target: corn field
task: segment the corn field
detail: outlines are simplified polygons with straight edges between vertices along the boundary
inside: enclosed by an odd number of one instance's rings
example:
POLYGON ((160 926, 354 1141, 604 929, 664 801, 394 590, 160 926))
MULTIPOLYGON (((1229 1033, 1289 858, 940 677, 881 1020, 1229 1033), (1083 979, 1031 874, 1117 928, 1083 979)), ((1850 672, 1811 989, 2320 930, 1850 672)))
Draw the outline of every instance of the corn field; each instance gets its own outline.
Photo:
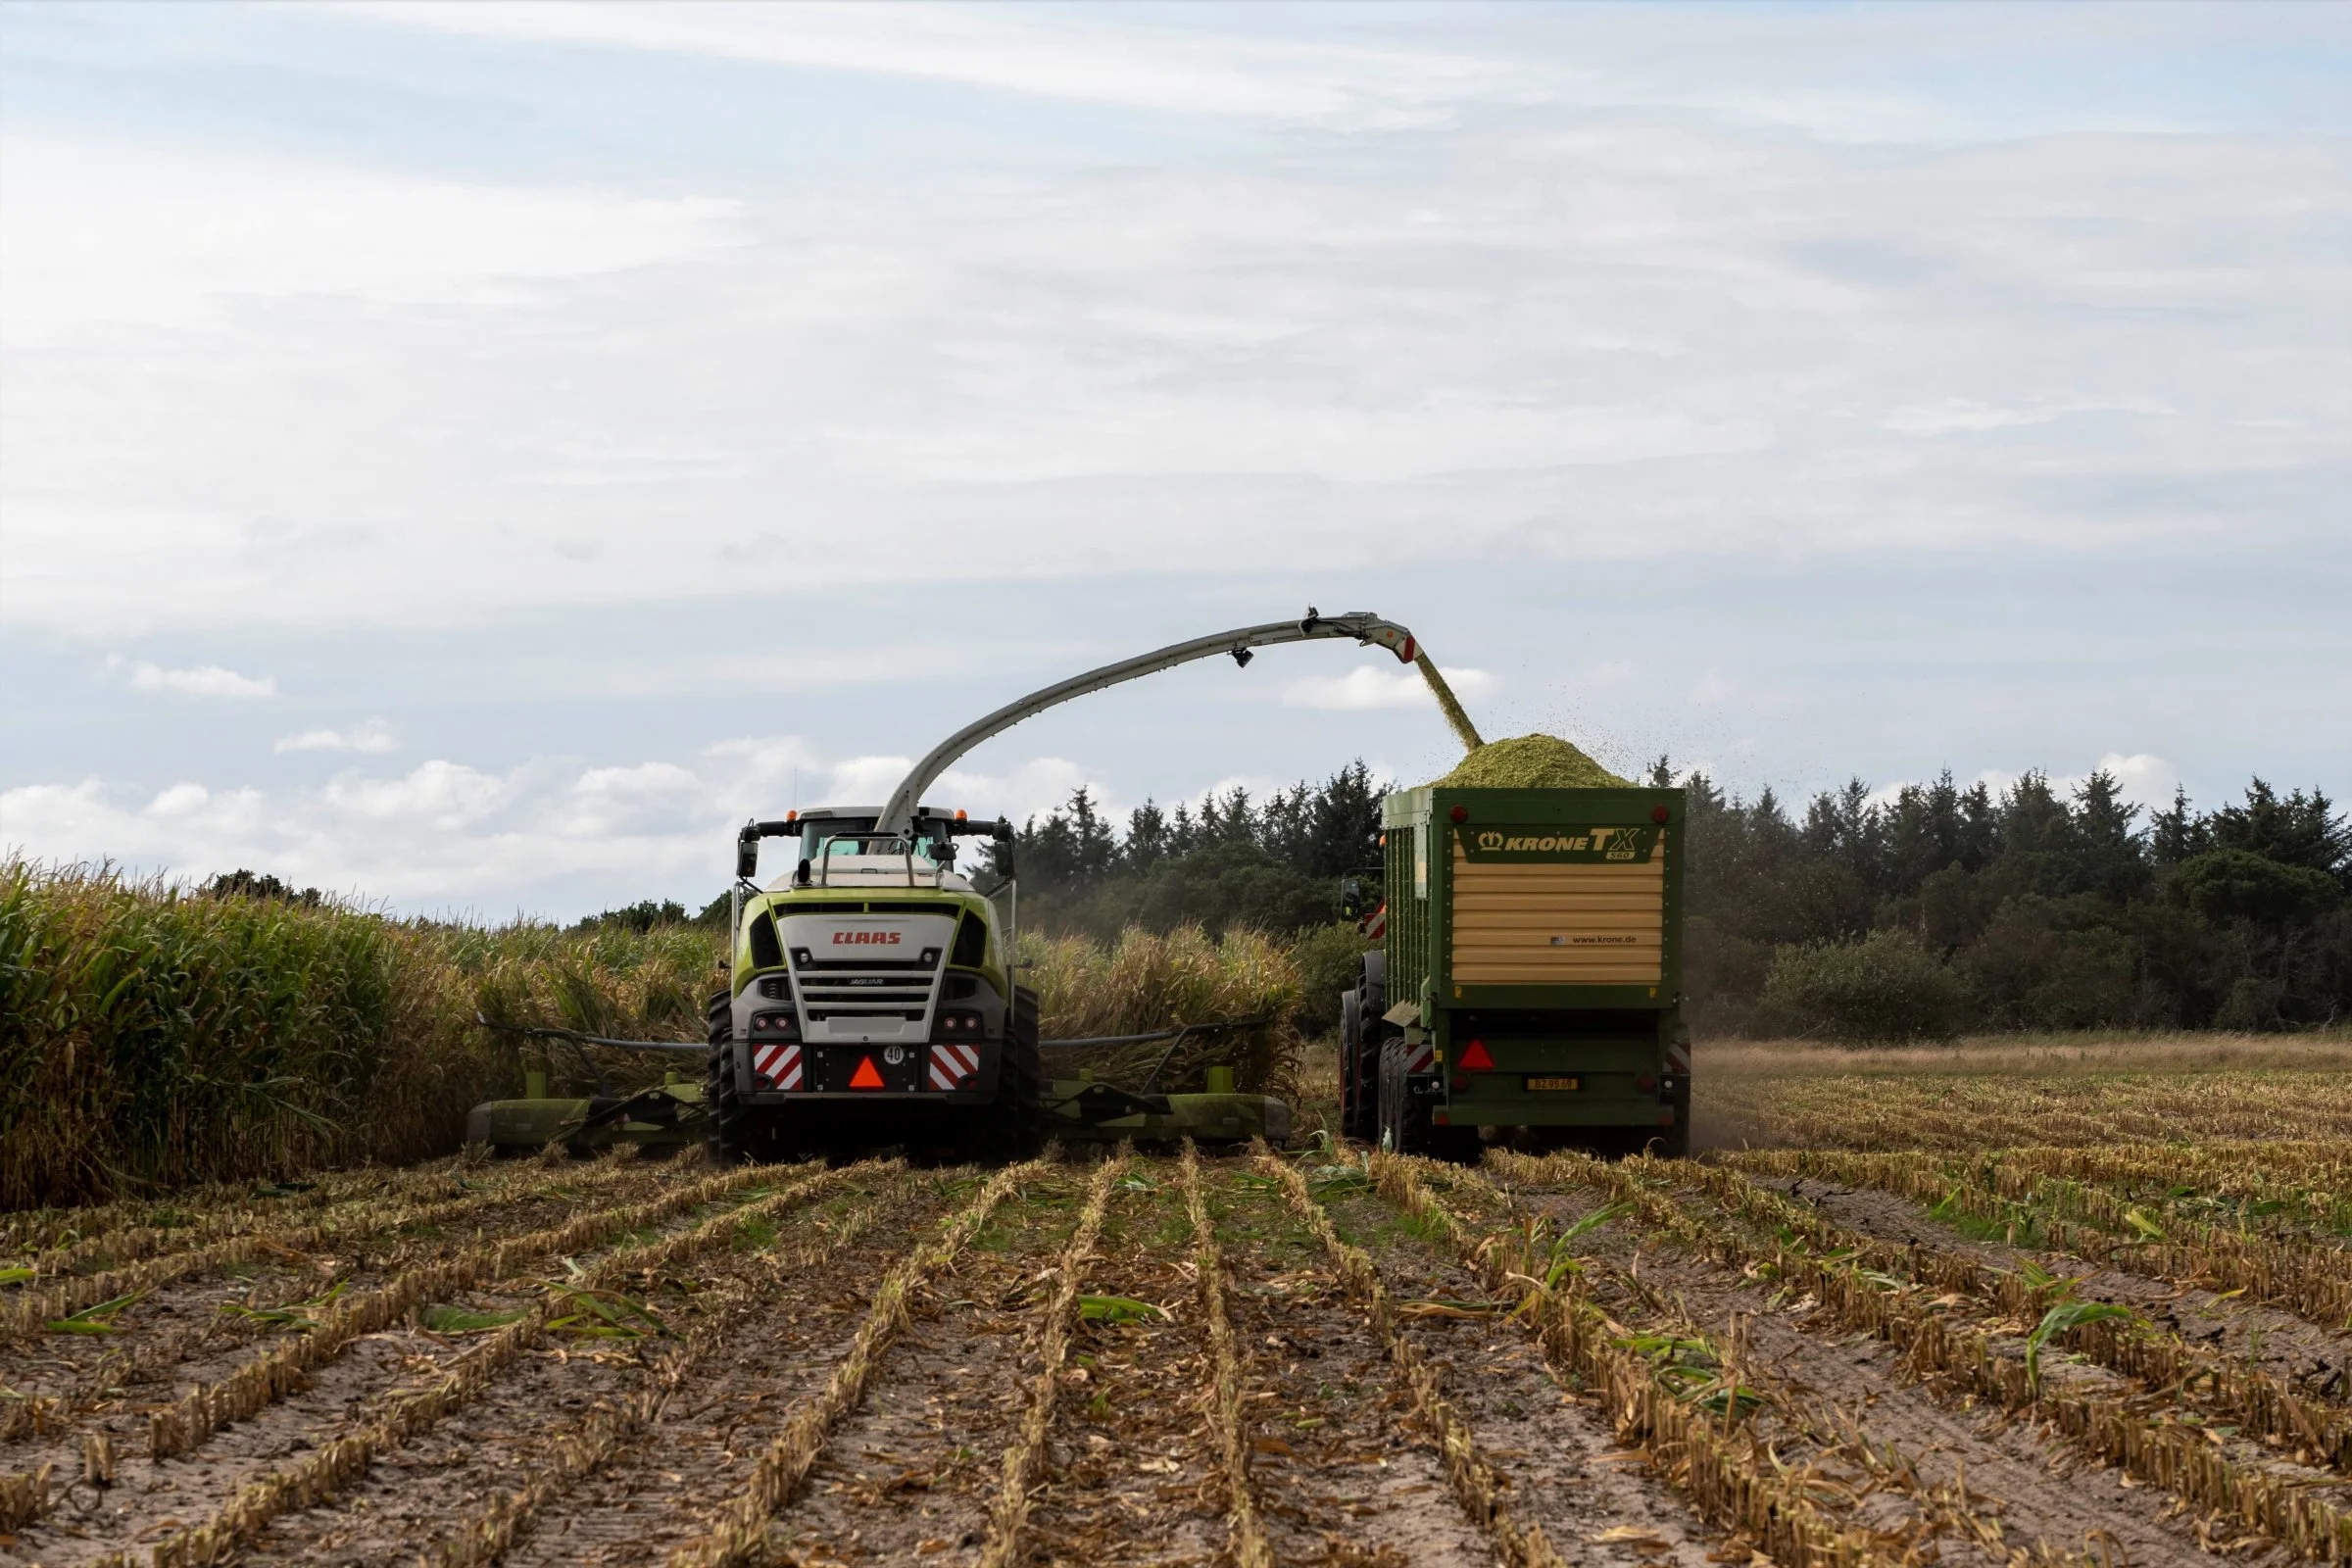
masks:
MULTIPOLYGON (((476 1028, 476 1017, 616 1038, 700 1040, 722 937, 695 925, 569 931, 526 923, 498 928, 395 920, 359 908, 199 894, 90 868, 48 869, 0 861, 0 1211, 107 1200, 132 1201, 209 1182, 290 1177, 356 1163, 402 1164, 456 1152, 471 1104, 523 1092, 525 1071, 546 1068, 559 1084, 588 1061, 624 1089, 659 1077, 662 1064, 621 1052, 557 1050, 476 1028)), ((1048 1036, 1130 1036, 1185 1022, 1262 1019, 1250 1031, 1190 1040, 1162 1076, 1163 1087, 1196 1089, 1210 1060, 1234 1065, 1243 1088, 1288 1088, 1295 1068, 1301 981, 1290 948, 1252 932, 1131 934, 1106 947, 1079 939, 1026 943, 1024 981, 1040 988, 1048 1036)), ((1069 1058, 1115 1080, 1156 1059, 1157 1052, 1104 1052, 1069 1058)))
POLYGON ((1966 1078, 1716 1083, 1752 1136, 1686 1162, 1491 1148, 1477 1166, 1448 1165, 1316 1140, 1306 1150, 1059 1152, 1001 1170, 865 1162, 714 1168, 697 1156, 435 1160, 284 1181, 213 1181, 147 1198, 0 1216, 0 1561, 51 1564, 983 1564, 1788 1565, 1792 1568, 2340 1562, 2352 1548, 2352 1144, 2337 1126, 2352 1097, 2324 1073, 1966 1078))

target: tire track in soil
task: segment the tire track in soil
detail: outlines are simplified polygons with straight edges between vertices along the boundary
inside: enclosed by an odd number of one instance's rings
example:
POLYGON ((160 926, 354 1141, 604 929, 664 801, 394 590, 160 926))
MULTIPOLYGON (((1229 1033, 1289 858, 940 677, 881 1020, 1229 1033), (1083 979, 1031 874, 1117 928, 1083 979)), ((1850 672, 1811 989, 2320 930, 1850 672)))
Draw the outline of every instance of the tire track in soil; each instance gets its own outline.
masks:
POLYGON ((1058 1254, 1073 1229, 1086 1179, 1085 1168, 1063 1166, 1028 1186, 1025 1202, 999 1209, 948 1272, 908 1299, 908 1322, 860 1406, 838 1426, 801 1495, 775 1520, 768 1539, 785 1561, 808 1565, 906 1562, 967 1564, 985 1542, 1002 1473, 1001 1457, 1020 1430, 1024 1390, 1031 1379, 1038 1305, 1052 1297, 1058 1254))
MULTIPOLYGON (((144 1557, 146 1542, 203 1522, 242 1488, 362 1424, 385 1398, 431 1381, 472 1346, 469 1338, 435 1334, 406 1324, 358 1338, 340 1356, 314 1369, 305 1387, 217 1433, 189 1454, 158 1462, 147 1458, 147 1414, 169 1398, 112 1400, 89 1426, 110 1436, 116 1460, 115 1484, 101 1490, 82 1481, 82 1439, 44 1438, 49 1453, 24 1456, 24 1445, 12 1445, 0 1468, 31 1468, 22 1458, 58 1460, 50 1516, 19 1533, 14 1547, 0 1547, 0 1564, 37 1562, 55 1568, 123 1549, 144 1557)), ((451 1303, 477 1308, 514 1307, 538 1299, 535 1293, 509 1294, 487 1285, 451 1303)), ((701 1167, 648 1167, 659 1183, 687 1184, 711 1174, 701 1167)), ((674 1216, 661 1228, 663 1235, 690 1229, 717 1205, 674 1216)), ((560 1223, 577 1211, 562 1207, 536 1216, 541 1223, 560 1223)), ((580 1257, 590 1260, 631 1241, 624 1236, 580 1257)), ((658 1187, 616 1198, 610 1207, 651 1195, 658 1187)), ((748 1196, 737 1192, 721 1201, 733 1207, 748 1196)), ((549 1258, 545 1273, 562 1266, 549 1258)))
MULTIPOLYGON (((2197 1540, 2194 1520, 2167 1514, 2165 1494, 2095 1463, 2030 1424, 1959 1400, 1945 1401, 1904 1375, 1899 1351, 1884 1342, 1844 1334, 1832 1322, 1809 1323, 1810 1303, 1776 1303, 1772 1289, 1674 1247, 1650 1245, 1619 1223, 1587 1232, 1583 1252, 1600 1262, 1631 1271, 1648 1288, 1673 1300, 1706 1333, 1728 1335, 1735 1313, 1744 1318, 1749 1353, 1795 1393, 1858 1414, 1861 1430, 1873 1440, 1896 1445, 1914 1459, 1922 1482, 1933 1488, 1964 1481, 1974 1510, 1997 1522, 2011 1550, 2044 1546, 2049 1552, 2127 1562, 2134 1568, 2210 1568, 2215 1560, 2197 1540)), ((1547 1215, 1561 1227, 1601 1207, 1602 1196, 1584 1189, 1514 1187, 1511 1196, 1519 1213, 1547 1215)), ((2232 1561, 2281 1568, 2295 1559, 2277 1548, 2232 1554, 2232 1561)), ((1962 1562, 2001 1560, 1948 1536, 1941 1544, 1962 1562)))
MULTIPOLYGON (((856 1321, 840 1303, 863 1297, 899 1255, 952 1206, 944 1181, 877 1175, 875 1181, 826 1198, 790 1217, 762 1246, 755 1236, 690 1269, 692 1295, 650 1281, 642 1297, 681 1336, 709 1325, 716 1341, 664 1396, 652 1421, 610 1461, 572 1485, 533 1520, 503 1560, 527 1562, 560 1541, 559 1561, 659 1560, 641 1513, 679 1512, 678 1498, 645 1507, 631 1482, 692 1496, 701 1486, 724 1484, 716 1468, 689 1469, 697 1447, 714 1436, 725 1446, 737 1425, 799 1396, 824 1369, 802 1343, 808 1330, 856 1321), (847 1225, 853 1231, 844 1245, 826 1240, 847 1225)), ((478 1517, 498 1493, 515 1493, 586 1420, 620 1404, 660 1380, 677 1348, 676 1341, 601 1342, 550 1345, 424 1441, 387 1457, 336 1504, 286 1515, 265 1534, 248 1560, 258 1563, 414 1564, 478 1517)))
MULTIPOLYGON (((1437 1372, 1456 1410, 1475 1432, 1481 1453, 1508 1486, 1502 1496, 1526 1525, 1538 1526, 1555 1550, 1570 1560, 1631 1568, 1674 1563, 1679 1568, 1705 1568, 1723 1539, 1687 1498, 1621 1446, 1597 1396, 1561 1387, 1532 1338, 1496 1315, 1414 1315, 1400 1311, 1400 1331, 1437 1372)), ((1372 1255, 1386 1290, 1396 1304, 1483 1302, 1489 1295, 1476 1278, 1422 1237, 1407 1219, 1373 1194, 1357 1190, 1324 1204, 1340 1234, 1372 1255)))
POLYGON ((1215 1377, 1190 1260, 1191 1226, 1172 1161, 1138 1165, 1107 1217, 1096 1257, 1083 1272, 1085 1294, 1145 1301, 1164 1308, 1167 1319, 1080 1321, 1059 1387, 1044 1472, 1050 1479, 1033 1502, 1023 1538, 1022 1563, 1115 1568, 1208 1564, 1227 1539, 1220 1467, 1205 1404, 1215 1377))
POLYGON ((1387 1349, 1331 1274, 1320 1242, 1246 1165, 1216 1165, 1204 1170, 1207 1201, 1231 1277, 1227 1305, 1245 1364, 1251 1472, 1263 1523, 1277 1562, 1353 1568, 1459 1568, 1494 1561, 1492 1545, 1455 1503, 1441 1456, 1414 1432, 1409 1396, 1394 1383, 1387 1349))

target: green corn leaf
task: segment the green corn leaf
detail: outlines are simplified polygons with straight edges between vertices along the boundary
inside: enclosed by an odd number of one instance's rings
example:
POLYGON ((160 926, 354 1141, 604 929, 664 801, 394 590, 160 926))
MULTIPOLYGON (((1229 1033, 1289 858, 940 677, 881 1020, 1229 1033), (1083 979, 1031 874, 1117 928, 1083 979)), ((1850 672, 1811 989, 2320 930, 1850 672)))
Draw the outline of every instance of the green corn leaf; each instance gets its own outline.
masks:
POLYGON ((1130 1298, 1111 1296, 1081 1296, 1077 1300, 1082 1321, 1116 1323, 1169 1319, 1170 1315, 1165 1309, 1152 1303, 1130 1298))
POLYGON ((1622 1201, 1608 1204, 1582 1217, 1564 1231, 1555 1244, 1555 1250, 1559 1245, 1576 1239, 1609 1224, 1635 1207, 1631 1202, 1622 1201))
POLYGON ((517 1308, 483 1312, 447 1305, 431 1305, 422 1309, 419 1320, 428 1331, 445 1334, 461 1334, 482 1332, 508 1326, 526 1315, 527 1308, 517 1308))
POLYGON ((2165 1233, 2160 1225, 2135 1206, 2125 1210, 2124 1218, 2145 1241, 2163 1240, 2165 1233))
POLYGON ((135 1292, 82 1309, 62 1319, 48 1321, 44 1327, 51 1332, 86 1335, 103 1335, 121 1332, 112 1319, 146 1293, 135 1292))
POLYGON ((37 1277, 37 1270, 29 1267, 13 1266, 0 1269, 0 1285, 11 1285, 23 1283, 37 1277))
POLYGON ((2070 1300, 2051 1306, 2027 1340, 2026 1362, 2030 1384, 2037 1390, 2039 1386, 2038 1366, 2041 1350, 2053 1337, 2091 1322, 2133 1319, 2136 1315, 2129 1308, 2112 1302, 2070 1300))

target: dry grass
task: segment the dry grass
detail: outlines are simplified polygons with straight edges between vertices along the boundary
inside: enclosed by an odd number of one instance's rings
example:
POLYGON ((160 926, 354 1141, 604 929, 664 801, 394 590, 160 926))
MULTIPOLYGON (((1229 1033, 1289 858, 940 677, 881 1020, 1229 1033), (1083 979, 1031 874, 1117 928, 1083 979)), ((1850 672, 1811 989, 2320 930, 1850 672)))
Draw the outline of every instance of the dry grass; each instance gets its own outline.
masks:
POLYGON ((2178 1073, 2271 1070, 2352 1070, 2352 1031, 2291 1035, 2084 1031, 2080 1033, 1969 1036, 1944 1045, 1846 1049, 1809 1040, 1705 1041, 1695 1051, 1694 1077, 1741 1078, 1866 1074, 2068 1074, 2126 1072, 2178 1073))

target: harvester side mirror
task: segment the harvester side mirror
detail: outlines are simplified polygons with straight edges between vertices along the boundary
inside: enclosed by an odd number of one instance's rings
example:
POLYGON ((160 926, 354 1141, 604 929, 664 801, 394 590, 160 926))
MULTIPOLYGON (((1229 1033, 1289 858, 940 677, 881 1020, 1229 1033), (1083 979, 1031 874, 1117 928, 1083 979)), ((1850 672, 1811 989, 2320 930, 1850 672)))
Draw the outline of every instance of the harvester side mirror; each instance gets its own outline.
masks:
POLYGON ((803 857, 797 863, 794 875, 794 885, 806 887, 811 883, 811 866, 809 858, 803 857))
POLYGON ((1348 877, 1341 881, 1340 913, 1344 919, 1359 919, 1366 911, 1363 886, 1359 878, 1348 877))
POLYGON ((759 858, 759 843, 757 838, 739 839, 736 859, 736 877, 742 880, 750 880, 756 877, 759 858))

